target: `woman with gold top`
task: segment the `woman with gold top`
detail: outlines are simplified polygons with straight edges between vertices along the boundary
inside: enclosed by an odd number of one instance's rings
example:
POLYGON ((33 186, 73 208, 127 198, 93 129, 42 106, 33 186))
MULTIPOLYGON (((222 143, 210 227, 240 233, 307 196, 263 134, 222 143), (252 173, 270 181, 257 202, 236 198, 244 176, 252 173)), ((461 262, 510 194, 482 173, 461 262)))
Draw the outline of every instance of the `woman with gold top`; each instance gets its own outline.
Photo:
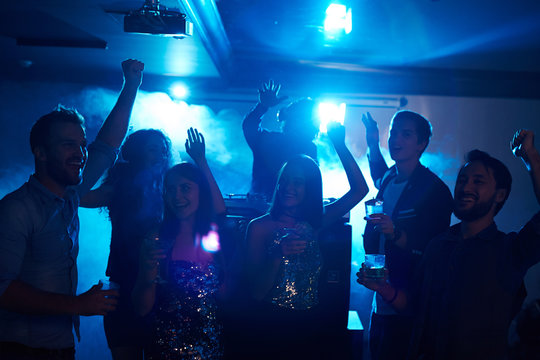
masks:
POLYGON ((321 267, 321 257, 318 240, 321 230, 333 224, 363 199, 368 192, 368 187, 361 171, 345 143, 345 128, 339 124, 330 124, 328 134, 344 168, 350 185, 350 190, 338 200, 323 206, 322 181, 320 170, 316 162, 306 156, 298 156, 290 160, 282 167, 275 190, 271 207, 267 214, 254 220, 249 224, 247 232, 247 265, 251 294, 260 306, 257 337, 260 342, 257 347, 261 348, 260 358, 304 358, 317 357, 317 327, 318 297, 318 286, 321 267))

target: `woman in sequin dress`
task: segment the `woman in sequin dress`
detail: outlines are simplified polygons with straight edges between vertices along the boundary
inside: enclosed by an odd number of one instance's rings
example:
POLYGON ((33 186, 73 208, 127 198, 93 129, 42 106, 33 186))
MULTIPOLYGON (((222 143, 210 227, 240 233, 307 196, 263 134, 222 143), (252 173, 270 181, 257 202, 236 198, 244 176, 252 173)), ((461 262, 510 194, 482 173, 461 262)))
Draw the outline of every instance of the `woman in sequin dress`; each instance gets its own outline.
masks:
POLYGON ((141 252, 139 273, 133 295, 133 300, 136 310, 147 318, 152 331, 151 340, 145 352, 145 359, 221 359, 223 355, 222 336, 222 327, 217 314, 217 301, 223 277, 218 266, 217 235, 212 223, 215 219, 214 214, 224 214, 225 206, 222 196, 209 168, 204 155, 204 138, 195 130, 191 129, 186 144, 186 150, 198 166, 183 162, 173 167, 166 173, 164 183, 164 197, 165 207, 163 224, 156 239, 162 244, 156 248, 148 244, 141 252))
POLYGON ((318 302, 318 286, 321 267, 321 256, 318 241, 318 236, 321 230, 335 222, 362 200, 368 192, 368 187, 358 166, 345 144, 345 128, 338 124, 330 124, 328 134, 345 170, 351 189, 339 199, 323 207, 322 183, 320 170, 315 162, 307 156, 299 156, 292 159, 284 165, 280 173, 269 213, 252 221, 247 229, 247 260, 249 273, 251 277, 251 292, 254 298, 260 301, 263 316, 259 319, 262 331, 256 336, 260 339, 266 339, 258 344, 263 350, 257 356, 261 358, 318 358, 317 337, 318 326, 317 322, 318 302))

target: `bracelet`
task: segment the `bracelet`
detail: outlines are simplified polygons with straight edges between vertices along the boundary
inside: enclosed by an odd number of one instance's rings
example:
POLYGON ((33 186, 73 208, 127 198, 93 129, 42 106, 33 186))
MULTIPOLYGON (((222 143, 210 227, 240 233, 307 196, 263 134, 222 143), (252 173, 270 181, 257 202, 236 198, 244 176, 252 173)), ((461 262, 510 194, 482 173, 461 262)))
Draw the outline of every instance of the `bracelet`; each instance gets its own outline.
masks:
POLYGON ((395 289, 394 288, 395 292, 391 300, 385 302, 389 303, 387 304, 392 304, 396 299, 398 295, 398 291, 399 290, 395 289))

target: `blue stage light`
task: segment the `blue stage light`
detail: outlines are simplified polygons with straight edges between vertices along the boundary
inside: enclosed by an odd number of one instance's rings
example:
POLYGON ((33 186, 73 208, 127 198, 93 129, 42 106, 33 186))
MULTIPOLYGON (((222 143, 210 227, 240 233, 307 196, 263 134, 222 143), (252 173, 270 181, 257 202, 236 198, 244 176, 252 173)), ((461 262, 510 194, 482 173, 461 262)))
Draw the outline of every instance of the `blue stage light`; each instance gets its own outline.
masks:
POLYGON ((341 103, 339 104, 331 102, 320 102, 318 105, 318 114, 320 121, 320 127, 319 129, 321 133, 327 133, 327 124, 331 122, 339 122, 340 124, 344 124, 345 115, 346 109, 346 103, 341 103))
POLYGON ((184 99, 188 97, 189 93, 189 91, 186 85, 182 83, 175 83, 171 88, 171 97, 174 99, 184 99))
POLYGON ((324 23, 324 27, 325 33, 328 37, 333 38, 343 34, 349 34, 352 30, 352 8, 347 9, 346 5, 340 4, 330 4, 326 10, 326 17, 324 23))

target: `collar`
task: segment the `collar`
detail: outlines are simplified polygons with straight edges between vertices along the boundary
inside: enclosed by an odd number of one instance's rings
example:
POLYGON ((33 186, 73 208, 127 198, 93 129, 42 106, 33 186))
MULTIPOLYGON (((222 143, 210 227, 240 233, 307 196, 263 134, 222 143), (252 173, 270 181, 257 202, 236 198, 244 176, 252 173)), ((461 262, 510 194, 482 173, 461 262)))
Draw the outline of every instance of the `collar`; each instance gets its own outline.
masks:
MULTIPOLYGON (((490 225, 481 231, 472 238, 470 239, 478 239, 486 241, 492 240, 498 232, 498 229, 495 222, 492 222, 490 225)), ((449 232, 452 236, 447 240, 452 240, 456 241, 463 240, 461 233, 461 222, 450 227, 449 232)))
MULTIPOLYGON (((419 162, 418 164, 411 174, 406 183, 407 184, 404 190, 405 192, 416 180, 416 179, 420 177, 422 173, 428 169, 419 162)), ((392 165, 383 178, 380 189, 379 193, 382 197, 382 191, 390 182, 392 180, 397 176, 397 170, 396 165, 392 165)))
POLYGON ((29 187, 35 191, 44 198, 49 201, 58 201, 63 202, 70 198, 73 194, 73 190, 70 186, 66 189, 65 194, 63 198, 58 196, 52 192, 47 188, 36 178, 35 174, 32 174, 29 179, 28 182, 29 187))

